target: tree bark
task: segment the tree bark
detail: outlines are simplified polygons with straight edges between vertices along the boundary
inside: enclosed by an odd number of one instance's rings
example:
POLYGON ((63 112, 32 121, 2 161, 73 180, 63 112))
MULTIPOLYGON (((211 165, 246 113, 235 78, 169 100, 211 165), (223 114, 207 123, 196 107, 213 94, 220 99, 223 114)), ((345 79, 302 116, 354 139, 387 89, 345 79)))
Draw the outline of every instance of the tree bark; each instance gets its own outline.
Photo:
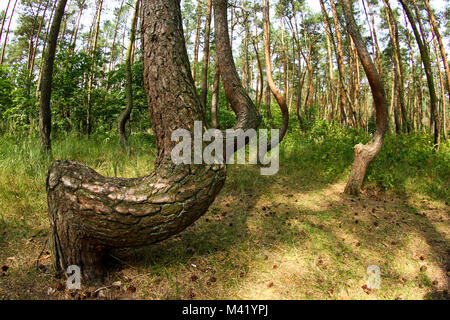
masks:
POLYGON ((2 65, 4 60, 5 53, 7 41, 11 25, 14 14, 18 1, 19 0, 16 0, 13 7, 10 18, 9 20, 7 29, 5 34, 5 38, 3 43, 2 50, 0 58, 0 65, 2 65))
MULTIPOLYGON (((53 5, 46 31, 45 35, 44 44, 42 52, 44 53, 46 49, 48 38, 50 32, 51 22, 53 19, 54 14, 56 9, 57 1, 55 1, 53 5)), ((35 97, 36 95, 36 100, 38 103, 39 98, 40 86, 42 79, 42 73, 43 69, 44 59, 41 59, 38 78, 38 84, 37 82, 35 97)))
POLYGON ((282 114, 283 120, 282 127, 280 131, 280 141, 283 139, 287 132, 289 123, 289 112, 287 106, 286 100, 285 100, 274 82, 272 74, 272 66, 270 50, 270 32, 269 9, 268 0, 263 0, 263 15, 264 43, 264 47, 266 66, 266 73, 267 81, 271 91, 280 107, 282 114))
POLYGON ((437 106, 438 100, 435 89, 433 76, 432 71, 430 58, 428 49, 424 43, 422 37, 417 28, 415 22, 413 14, 408 6, 404 0, 399 0, 399 1, 404 9, 414 33, 416 40, 418 44, 424 67, 430 94, 430 99, 431 113, 433 114, 435 125, 434 132, 434 142, 436 150, 439 150, 441 141, 440 119, 437 106))
POLYGON ((126 81, 125 90, 126 94, 127 106, 125 110, 121 113, 118 119, 118 127, 119 139, 123 150, 129 152, 129 142, 126 133, 126 123, 129 121, 133 107, 133 93, 132 62, 132 51, 133 45, 135 41, 136 35, 137 21, 139 16, 140 4, 140 0, 136 0, 135 4, 134 11, 130 33, 130 38, 128 47, 127 51, 126 62, 126 68, 125 73, 126 81))
POLYGON ((1 44, 1 40, 3 33, 5 23, 8 12, 11 2, 11 0, 8 0, 8 3, 6 8, 5 11, 2 21, 2 23, 0 29, 0 42, 1 44))
POLYGON ((446 78, 446 85, 447 91, 449 95, 448 97, 450 100, 450 67, 448 62, 444 44, 443 43, 442 38, 440 34, 437 22, 432 9, 429 3, 429 0, 424 0, 424 4, 425 3, 432 28, 434 34, 438 42, 442 60, 443 60, 445 70, 446 78))
MULTIPOLYGON (((89 136, 92 131, 92 118, 91 114, 92 100, 92 96, 93 78, 94 76, 92 72, 91 72, 88 79, 88 91, 87 102, 86 125, 86 131, 89 136)), ((98 36, 100 31, 100 24, 103 5, 103 0, 100 0, 99 5, 95 31, 94 32, 94 38, 93 42, 91 59, 94 63, 94 56, 97 49, 98 40, 98 36)), ((95 68, 94 64, 91 68, 95 68)))
POLYGON ((117 19, 114 30, 113 40, 111 48, 109 65, 108 66, 107 78, 106 85, 106 90, 108 93, 109 89, 109 85, 110 75, 112 68, 113 63, 114 53, 116 42, 118 31, 119 26, 122 13, 125 0, 122 0, 117 16, 117 19))
POLYGON ((208 0, 208 4, 206 17, 205 34, 204 42, 203 59, 202 69, 201 84, 201 101, 206 111, 207 100, 208 88, 208 72, 210 56, 210 34, 211 30, 212 10, 212 0, 208 0))
POLYGON ((379 75, 362 38, 360 34, 354 18, 350 0, 340 0, 343 10, 346 22, 347 29, 353 40, 370 85, 376 109, 376 131, 371 141, 367 145, 359 144, 355 147, 354 161, 350 177, 345 189, 345 193, 355 195, 359 194, 364 181, 367 169, 370 164, 381 150, 387 126, 388 108, 383 84, 379 75))
POLYGON ((401 57, 401 51, 399 39, 398 25, 393 14, 388 0, 383 0, 387 13, 387 18, 391 40, 393 44, 394 48, 394 54, 396 77, 397 81, 398 97, 398 104, 400 107, 403 123, 403 128, 409 133, 411 130, 410 122, 407 115, 404 90, 404 84, 403 65, 401 57))
MULTIPOLYGON (((443 135, 444 140, 447 140, 446 123, 446 102, 445 89, 444 78, 442 72, 440 63, 437 64, 437 65, 439 76, 440 85, 441 103, 441 108, 440 113, 442 113, 442 117, 443 135)), ((440 56, 439 55, 439 52, 437 42, 435 38, 434 37, 433 42, 433 43, 435 50, 436 57, 440 56)))
POLYGON ((50 105, 52 88, 54 59, 55 57, 56 49, 61 22, 64 15, 64 12, 67 0, 58 0, 58 3, 52 23, 48 40, 47 50, 45 53, 41 85, 41 95, 39 119, 40 144, 44 152, 51 153, 51 140, 50 136, 51 132, 51 110, 50 105))
POLYGON ((216 61, 216 66, 214 74, 214 79, 212 95, 211 112, 211 124, 213 128, 218 128, 218 122, 217 115, 219 98, 220 90, 220 73, 219 68, 217 63, 216 61))
POLYGON ((226 95, 233 111, 237 117, 237 121, 235 127, 245 130, 251 128, 257 128, 261 121, 261 117, 253 102, 248 95, 246 90, 243 87, 237 71, 233 57, 230 36, 228 31, 227 0, 213 0, 214 12, 214 18, 215 36, 217 55, 217 61, 219 68, 226 95))
MULTIPOLYGON (((179 0, 143 0, 142 35, 144 82, 147 95, 152 127, 156 137, 157 155, 154 174, 141 178, 131 179, 106 178, 83 165, 72 161, 59 161, 51 166, 47 180, 47 187, 53 256, 57 273, 63 273, 70 264, 79 266, 85 279, 96 280, 103 277, 102 259, 108 249, 140 246, 156 243, 182 231, 204 214, 224 184, 227 168, 223 165, 175 165, 171 159, 171 152, 176 143, 170 139, 174 129, 185 129, 194 134, 194 121, 205 121, 205 114, 193 81, 186 48, 179 0)), ((238 97, 232 106, 238 115, 238 122, 255 127, 259 125, 260 117, 255 118, 245 110, 256 109, 252 104, 241 104, 238 97)), ((224 75, 238 74, 235 68, 222 59, 221 70, 224 75)), ((226 82, 230 96, 239 96, 244 88, 226 82)), ((229 32, 222 27, 216 34, 217 40, 229 32)), ((226 8, 226 0, 214 0, 219 8, 226 8)), ((218 47, 221 57, 230 59, 229 53, 218 47)), ((224 76, 225 82, 230 78, 224 76)))
POLYGON ((45 20, 45 16, 50 2, 50 0, 47 0, 47 2, 44 9, 43 15, 41 19, 36 37, 36 39, 32 53, 30 65, 29 75, 31 76, 34 70, 34 67, 39 40, 43 25, 45 20))
MULTIPOLYGON (((34 43, 33 39, 34 39, 36 27, 37 20, 38 20, 43 1, 39 1, 39 5, 36 13, 33 20, 31 31, 28 48, 27 67, 29 71, 29 74, 31 74, 31 62, 33 53, 34 43)), ((38 39, 36 36, 36 41, 38 41, 38 39)))
POLYGON ((197 16, 196 29, 196 33, 194 47, 194 58, 193 69, 192 73, 194 81, 198 80, 197 79, 197 73, 198 61, 200 42, 201 21, 202 15, 202 5, 201 0, 197 0, 197 16))
POLYGON ((324 21, 326 35, 327 41, 327 48, 329 67, 329 80, 331 92, 330 94, 331 98, 330 100, 331 108, 331 119, 335 118, 334 117, 334 102, 335 88, 334 73, 333 62, 332 47, 331 43, 334 42, 332 35, 331 27, 329 21, 328 14, 327 14, 323 0, 320 0, 320 4, 323 17, 324 21))
POLYGON ((82 16, 83 13, 86 0, 83 0, 79 8, 79 12, 77 20, 75 29, 70 41, 70 43, 73 47, 72 55, 73 53, 74 55, 77 40, 78 34, 82 16))
POLYGON ((336 35, 337 43, 337 47, 335 48, 338 65, 339 74, 340 78, 340 96, 339 100, 341 120, 342 123, 346 124, 348 123, 347 114, 345 110, 346 108, 345 100, 346 100, 345 75, 345 66, 343 50, 342 45, 342 38, 340 30, 339 21, 337 12, 336 7, 333 0, 330 1, 331 6, 336 35))

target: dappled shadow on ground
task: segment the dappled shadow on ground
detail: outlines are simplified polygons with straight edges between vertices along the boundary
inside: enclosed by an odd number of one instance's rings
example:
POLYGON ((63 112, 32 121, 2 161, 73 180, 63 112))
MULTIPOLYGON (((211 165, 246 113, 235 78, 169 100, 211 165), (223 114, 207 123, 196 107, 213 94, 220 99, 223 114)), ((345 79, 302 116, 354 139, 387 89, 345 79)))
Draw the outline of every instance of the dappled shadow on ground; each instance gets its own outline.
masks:
MULTIPOLYGON (((279 175, 271 177, 261 177, 257 167, 233 167, 230 171, 227 184, 206 215, 180 235, 161 243, 143 248, 111 251, 107 264, 106 287, 119 280, 122 285, 122 297, 142 299, 394 299, 448 299, 449 245, 449 213, 444 204, 413 196, 384 193, 369 189, 358 199, 341 194, 344 187, 339 176, 325 179, 314 171, 281 171, 279 175), (364 286, 368 277, 366 270, 371 264, 381 267, 381 290, 371 290, 364 286), (136 293, 125 292, 130 287, 137 289, 136 293)), ((47 269, 38 270, 33 262, 15 262, 11 271, 3 277, 0 286, 0 295, 8 297, 37 298, 71 298, 63 291, 47 296, 48 286, 55 287, 57 280, 51 277, 50 258, 46 255, 39 263, 47 269), (20 273, 27 276, 18 281, 20 273)), ((35 244, 28 246, 26 250, 38 253, 46 237, 39 237, 35 244)))
POLYGON ((168 241, 150 247, 116 252, 120 261, 113 270, 110 282, 117 278, 117 274, 131 274, 127 278, 139 277, 139 272, 151 276, 138 282, 144 292, 143 297, 161 298, 212 299, 216 298, 285 299, 321 298, 330 299, 410 299, 447 298, 449 265, 448 238, 449 215, 445 207, 437 207, 430 203, 418 204, 415 199, 382 193, 372 190, 358 198, 348 197, 342 194, 344 185, 340 183, 325 184, 313 180, 302 180, 300 176, 256 177, 249 174, 246 179, 239 171, 237 179, 232 172, 230 182, 205 216, 182 234, 168 241), (371 290, 364 286, 368 277, 366 270, 369 265, 380 266, 383 286, 381 290, 371 290))

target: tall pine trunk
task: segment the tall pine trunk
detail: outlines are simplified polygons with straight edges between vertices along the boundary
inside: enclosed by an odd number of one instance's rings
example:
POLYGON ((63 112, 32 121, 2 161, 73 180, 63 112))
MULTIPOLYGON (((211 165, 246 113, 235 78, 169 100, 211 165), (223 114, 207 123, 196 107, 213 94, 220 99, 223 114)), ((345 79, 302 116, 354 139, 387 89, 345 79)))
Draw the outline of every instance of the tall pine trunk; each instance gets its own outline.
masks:
POLYGON ((54 60, 61 23, 64 13, 67 0, 58 0, 58 2, 51 26, 48 39, 48 43, 44 57, 44 61, 41 84, 41 96, 39 118, 39 127, 41 148, 42 148, 44 152, 51 153, 51 110, 50 105, 52 88, 54 60))

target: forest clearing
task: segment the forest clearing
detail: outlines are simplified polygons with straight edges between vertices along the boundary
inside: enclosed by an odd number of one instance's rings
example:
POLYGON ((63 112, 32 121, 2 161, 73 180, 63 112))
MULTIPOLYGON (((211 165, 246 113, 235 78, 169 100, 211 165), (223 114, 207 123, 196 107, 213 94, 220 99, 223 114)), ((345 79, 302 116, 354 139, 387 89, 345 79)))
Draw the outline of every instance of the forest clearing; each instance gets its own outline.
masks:
POLYGON ((441 0, 322 0, 318 1, 216 0, 1 0, 0 15, 0 300, 447 300, 450 280, 450 147, 447 136, 450 71, 446 54, 449 50, 448 3, 441 0), (70 270, 79 270, 80 288, 70 288, 70 270), (190 160, 176 161, 173 154, 181 152, 190 160), (182 140, 189 148, 181 148, 180 129, 186 134, 182 140), (274 172, 263 174, 269 165, 278 167, 274 172), (226 140, 231 129, 235 134, 230 142, 226 140), (252 147, 260 153, 253 158, 252 147), (240 164, 239 154, 248 162, 240 164))

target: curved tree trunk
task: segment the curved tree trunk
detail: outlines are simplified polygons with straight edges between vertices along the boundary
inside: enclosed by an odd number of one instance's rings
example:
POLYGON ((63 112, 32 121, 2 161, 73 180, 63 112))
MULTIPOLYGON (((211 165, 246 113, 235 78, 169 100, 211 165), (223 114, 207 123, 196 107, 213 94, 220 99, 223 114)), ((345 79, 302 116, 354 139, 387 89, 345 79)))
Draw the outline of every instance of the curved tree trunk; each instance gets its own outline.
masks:
POLYGON ((140 0, 136 0, 135 4, 134 13, 132 20, 132 24, 130 32, 130 38, 128 47, 127 51, 126 62, 126 70, 125 74, 126 78, 126 85, 125 89, 126 93, 127 107, 121 114, 118 119, 118 130, 120 142, 123 150, 128 151, 129 149, 129 144, 128 139, 126 135, 126 123, 129 121, 133 107, 133 94, 132 81, 133 83, 132 74, 132 50, 136 35, 137 22, 139 14, 140 6, 140 0))
POLYGON ((377 129, 371 141, 367 145, 359 144, 355 147, 354 161, 351 174, 345 190, 347 194, 358 195, 364 181, 366 171, 369 165, 381 150, 387 126, 388 109, 383 84, 361 36, 353 16, 351 4, 350 0, 340 0, 346 21, 347 29, 353 40, 370 85, 376 109, 376 123, 377 129))
POLYGON ((42 79, 40 85, 41 96, 39 118, 39 125, 40 141, 42 149, 46 152, 51 152, 51 141, 50 137, 51 131, 51 110, 50 105, 53 75, 53 69, 57 43, 61 22, 64 15, 64 12, 67 0, 59 0, 52 23, 48 40, 48 45, 45 53, 44 60, 45 61, 43 66, 42 79))
MULTIPOLYGON (((143 63, 145 89, 147 93, 151 122, 155 135, 158 154, 155 165, 156 171, 148 176, 136 179, 121 179, 104 177, 83 165, 72 161, 55 162, 50 168, 47 183, 49 214, 51 225, 51 241, 56 271, 62 274, 70 264, 80 266, 84 279, 93 280, 103 277, 102 258, 108 249, 115 248, 141 246, 158 242, 180 232, 193 223, 205 212, 223 186, 227 168, 223 165, 175 165, 171 160, 171 152, 176 143, 171 140, 171 133, 177 129, 185 129, 194 134, 194 121, 205 121, 205 115, 192 78, 183 31, 179 0, 144 0, 142 13, 143 63)), ((224 52, 223 47, 218 46, 224 82, 230 97, 241 97, 232 101, 232 105, 238 116, 238 122, 245 126, 252 125, 255 129, 259 124, 259 119, 250 111, 255 107, 241 100, 242 84, 230 84, 226 75, 237 74, 234 64, 225 64, 224 60, 232 61, 231 50, 224 52)), ((228 32, 222 21, 215 20, 223 23, 216 35, 219 42, 228 32)), ((226 8, 226 0, 216 0, 219 9, 226 8)))

